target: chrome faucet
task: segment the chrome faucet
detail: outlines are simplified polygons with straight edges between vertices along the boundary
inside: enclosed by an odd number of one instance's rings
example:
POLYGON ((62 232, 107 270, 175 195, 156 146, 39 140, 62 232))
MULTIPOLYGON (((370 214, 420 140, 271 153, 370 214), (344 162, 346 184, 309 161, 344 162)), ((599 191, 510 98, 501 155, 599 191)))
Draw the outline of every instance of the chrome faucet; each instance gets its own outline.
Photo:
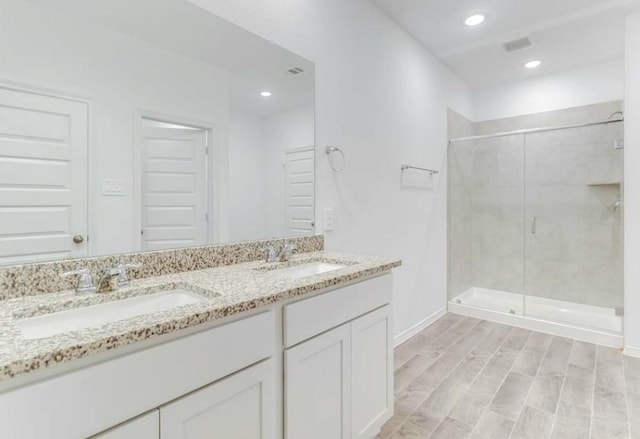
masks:
POLYGON ((78 276, 78 282, 75 289, 76 294, 95 294, 98 290, 98 286, 94 282, 92 274, 90 269, 86 268, 72 271, 61 274, 64 278, 76 275, 78 276))
POLYGON ((266 247, 262 250, 265 252, 265 261, 268 263, 280 262, 284 262, 288 261, 291 257, 293 253, 297 248, 296 244, 288 243, 284 243, 280 251, 276 250, 276 247, 272 245, 266 247))
POLYGON ((290 243, 284 243, 280 251, 277 255, 277 260, 280 262, 284 262, 289 261, 293 253, 297 248, 298 247, 294 244, 290 243))
POLYGON ((94 282, 94 278, 90 269, 86 268, 68 272, 61 274, 61 277, 67 277, 75 275, 79 276, 77 285, 75 290, 77 294, 93 294, 98 292, 114 290, 128 286, 131 283, 127 272, 131 269, 137 269, 141 267, 141 264, 128 264, 121 263, 117 267, 105 269, 101 272, 98 282, 94 282), (112 286, 112 279, 116 277, 115 286, 112 286), (108 283, 104 289, 103 284, 108 280, 108 283))

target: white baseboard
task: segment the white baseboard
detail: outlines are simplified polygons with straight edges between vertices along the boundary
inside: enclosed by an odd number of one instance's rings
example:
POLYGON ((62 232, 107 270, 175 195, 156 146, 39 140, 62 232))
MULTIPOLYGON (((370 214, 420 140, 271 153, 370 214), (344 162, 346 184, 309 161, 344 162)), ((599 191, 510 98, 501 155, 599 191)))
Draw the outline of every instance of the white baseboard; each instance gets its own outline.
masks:
POLYGON ((429 326, 447 313, 447 309, 445 307, 429 316, 408 329, 404 331, 400 334, 394 337, 394 348, 398 346, 414 336, 429 326))
POLYGON ((640 358, 640 348, 625 346, 623 350, 623 354, 632 357, 640 358))

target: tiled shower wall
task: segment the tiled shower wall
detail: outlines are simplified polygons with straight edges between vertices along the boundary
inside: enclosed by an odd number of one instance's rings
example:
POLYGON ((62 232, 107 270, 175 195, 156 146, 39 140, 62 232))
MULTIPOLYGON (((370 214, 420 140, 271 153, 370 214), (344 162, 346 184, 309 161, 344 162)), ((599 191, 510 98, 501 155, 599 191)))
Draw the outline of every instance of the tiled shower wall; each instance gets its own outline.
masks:
MULTIPOLYGON (((519 135, 452 144, 449 153, 450 193, 450 298, 472 286, 501 290, 611 308, 623 306, 622 270, 622 207, 614 208, 621 199, 622 149, 614 149, 614 140, 623 138, 623 124, 618 123, 527 135, 519 135), (471 255, 470 263, 463 255, 471 255)), ((622 101, 470 124, 475 135, 546 126, 555 126, 607 119, 614 112, 622 110, 622 101)), ((450 137, 458 137, 462 126, 469 132, 469 121, 463 122, 460 115, 450 114, 450 137)))

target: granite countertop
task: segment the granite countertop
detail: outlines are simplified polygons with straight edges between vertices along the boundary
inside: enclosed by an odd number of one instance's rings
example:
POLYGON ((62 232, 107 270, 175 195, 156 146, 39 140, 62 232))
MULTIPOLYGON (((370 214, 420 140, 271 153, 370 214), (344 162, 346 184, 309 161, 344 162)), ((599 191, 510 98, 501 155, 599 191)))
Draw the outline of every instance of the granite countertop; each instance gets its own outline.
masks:
POLYGON ((252 262, 147 278, 133 281, 129 287, 121 289, 117 292, 80 296, 71 291, 16 298, 0 301, 0 381, 54 365, 70 361, 156 337, 196 325, 235 315, 242 312, 313 293, 326 288, 340 286, 348 282, 387 271, 402 264, 399 260, 341 254, 321 251, 293 256, 290 262, 269 264, 263 261, 252 262), (25 318, 168 290, 178 288, 188 290, 202 296, 204 300, 192 304, 72 332, 68 332, 41 339, 29 339, 24 337, 16 322, 25 318), (340 263, 347 267, 324 273, 296 279, 287 278, 278 272, 278 268, 298 265, 316 261, 340 263))

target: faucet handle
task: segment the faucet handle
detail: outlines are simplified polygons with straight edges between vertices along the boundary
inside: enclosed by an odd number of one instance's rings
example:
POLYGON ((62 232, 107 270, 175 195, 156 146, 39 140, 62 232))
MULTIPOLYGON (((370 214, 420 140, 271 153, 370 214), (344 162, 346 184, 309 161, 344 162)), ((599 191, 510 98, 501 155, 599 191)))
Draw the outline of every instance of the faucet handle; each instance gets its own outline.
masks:
POLYGON ((266 247, 265 247, 261 250, 264 252, 265 256, 266 262, 274 262, 276 261, 278 257, 278 253, 275 247, 276 246, 271 245, 266 247))
POLYGON ((132 269, 138 269, 142 267, 142 264, 126 264, 122 263, 117 266, 118 273, 117 282, 119 288, 126 287, 130 285, 130 279, 128 275, 128 271, 132 269))
POLYGON ((95 284, 91 270, 87 268, 83 268, 85 269, 80 269, 63 273, 60 276, 64 278, 77 275, 79 276, 78 281, 76 288, 76 292, 80 294, 91 294, 97 292, 97 285, 95 284))

